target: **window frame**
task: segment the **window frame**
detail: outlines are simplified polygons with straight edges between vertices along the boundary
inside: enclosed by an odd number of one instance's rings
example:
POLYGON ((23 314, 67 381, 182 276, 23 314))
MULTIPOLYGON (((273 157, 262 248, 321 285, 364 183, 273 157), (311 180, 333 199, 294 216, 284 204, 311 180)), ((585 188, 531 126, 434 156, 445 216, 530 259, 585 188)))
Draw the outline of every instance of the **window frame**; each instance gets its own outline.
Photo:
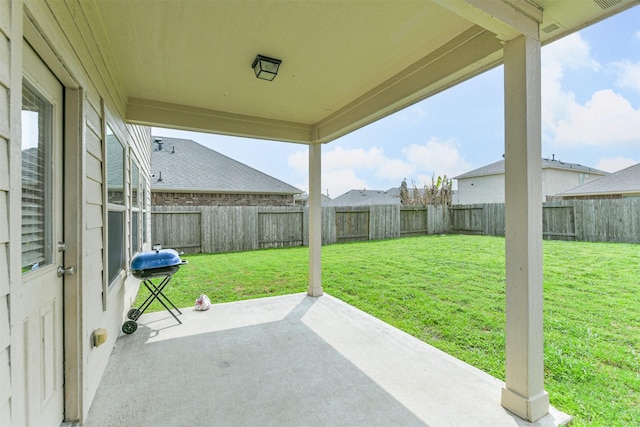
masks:
MULTIPOLYGON (((41 229, 40 261, 36 262, 28 267, 24 265, 24 250, 25 212, 24 199, 29 197, 29 193, 25 193, 25 182, 24 147, 21 147, 21 196, 21 214, 22 218, 21 233, 21 267, 22 275, 33 275, 42 268, 55 264, 53 229, 53 193, 54 189, 53 182, 53 145, 47 145, 46 140, 53 136, 53 106, 43 93, 41 88, 28 79, 23 78, 21 83, 23 92, 21 103, 21 128, 24 133, 25 120, 24 115, 25 111, 36 112, 38 121, 38 138, 43 137, 45 141, 43 146, 39 138, 36 148, 38 154, 42 148, 43 157, 36 156, 37 168, 41 168, 43 177, 41 190, 42 196, 42 210, 40 215, 32 214, 36 216, 42 216, 41 229), (24 100, 26 91, 44 106, 44 110, 25 110, 24 100), (47 125, 41 128, 41 124, 47 125)), ((31 190, 38 191, 36 187, 31 190)))
POLYGON ((141 215, 143 211, 142 207, 143 203, 142 198, 143 194, 142 190, 142 178, 141 169, 137 160, 133 154, 130 155, 130 195, 129 199, 130 203, 130 213, 131 211, 130 225, 129 254, 131 258, 137 253, 141 251, 143 243, 141 238, 141 215), (134 222, 134 213, 137 217, 137 221, 134 222), (137 177, 135 177, 136 173, 137 170, 137 177), (136 237, 134 242, 134 236, 136 237))
POLYGON ((104 198, 103 196, 105 218, 103 235, 105 251, 104 250, 103 293, 103 309, 106 310, 106 295, 110 289, 112 289, 116 283, 124 277, 126 272, 126 238, 128 201, 127 188, 127 151, 125 145, 115 131, 115 126, 111 126, 108 121, 104 125, 103 151, 104 159, 104 181, 104 198), (110 135, 119 144, 122 150, 122 174, 121 178, 122 182, 122 203, 113 203, 109 195, 110 191, 109 174, 110 174, 109 151, 110 135), (110 241, 109 218, 111 212, 121 213, 122 217, 121 244, 121 264, 118 270, 115 274, 111 275, 110 254, 113 249, 110 241))
POLYGON ((141 198, 141 203, 142 221, 141 225, 142 235, 142 248, 144 249, 145 245, 149 242, 147 230, 148 218, 148 206, 147 202, 149 193, 149 182, 143 174, 140 180, 142 190, 140 200, 141 198))

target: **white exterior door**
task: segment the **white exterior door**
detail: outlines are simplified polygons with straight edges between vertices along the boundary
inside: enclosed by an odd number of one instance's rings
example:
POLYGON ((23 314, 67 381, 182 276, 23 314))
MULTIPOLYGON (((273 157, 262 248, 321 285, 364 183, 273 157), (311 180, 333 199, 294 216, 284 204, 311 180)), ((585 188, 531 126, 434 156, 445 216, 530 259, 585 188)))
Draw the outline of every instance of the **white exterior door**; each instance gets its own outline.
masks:
POLYGON ((30 47, 24 43, 24 68, 22 114, 22 284, 21 304, 26 315, 23 323, 25 334, 26 402, 26 419, 29 426, 59 426, 64 417, 63 356, 63 276, 58 275, 58 267, 63 265, 63 252, 59 246, 63 236, 63 201, 62 188, 63 166, 63 89, 60 83, 30 47))

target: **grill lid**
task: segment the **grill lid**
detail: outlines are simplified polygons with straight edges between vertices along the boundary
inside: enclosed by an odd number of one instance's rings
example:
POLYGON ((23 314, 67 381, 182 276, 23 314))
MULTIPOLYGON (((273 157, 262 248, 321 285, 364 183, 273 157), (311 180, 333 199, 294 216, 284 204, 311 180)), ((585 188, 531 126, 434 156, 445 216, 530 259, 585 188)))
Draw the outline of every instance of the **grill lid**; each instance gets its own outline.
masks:
POLYGON ((164 268, 182 264, 182 261, 177 251, 170 249, 161 249, 142 252, 133 257, 131 264, 131 270, 147 270, 159 268, 164 268))

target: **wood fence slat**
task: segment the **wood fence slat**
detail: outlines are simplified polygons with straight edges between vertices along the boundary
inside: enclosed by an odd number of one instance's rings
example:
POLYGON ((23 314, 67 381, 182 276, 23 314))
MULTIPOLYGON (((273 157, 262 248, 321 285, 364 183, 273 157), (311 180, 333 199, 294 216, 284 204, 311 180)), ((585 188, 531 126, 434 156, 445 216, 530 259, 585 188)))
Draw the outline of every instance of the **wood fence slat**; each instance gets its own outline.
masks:
MULTIPOLYGON (((265 207, 235 206, 173 207, 154 207, 151 214, 152 243, 185 251, 210 253, 253 250, 270 247, 308 246, 309 207, 265 207)), ((429 234, 459 233, 504 236, 504 204, 482 204, 478 205, 430 206, 407 206, 395 205, 322 208, 322 245, 340 242, 395 238, 429 234)), ((543 204, 543 237, 549 239, 640 243, 640 199, 603 200, 578 200, 556 201, 543 204)))

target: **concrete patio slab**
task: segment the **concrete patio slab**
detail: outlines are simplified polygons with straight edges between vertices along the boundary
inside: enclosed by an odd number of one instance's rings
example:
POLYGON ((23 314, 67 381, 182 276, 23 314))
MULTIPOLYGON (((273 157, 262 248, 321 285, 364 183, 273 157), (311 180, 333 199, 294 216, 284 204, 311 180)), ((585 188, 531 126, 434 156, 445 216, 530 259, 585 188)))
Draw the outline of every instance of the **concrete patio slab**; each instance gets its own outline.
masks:
POLYGON ((552 408, 551 413, 536 423, 527 423, 500 407, 500 393, 504 383, 329 295, 316 298, 296 294, 276 297, 213 305, 210 310, 202 312, 184 308, 180 326, 166 311, 141 316, 138 330, 133 334, 119 337, 89 413, 87 426, 352 426, 557 426, 568 422, 570 417, 552 408))

